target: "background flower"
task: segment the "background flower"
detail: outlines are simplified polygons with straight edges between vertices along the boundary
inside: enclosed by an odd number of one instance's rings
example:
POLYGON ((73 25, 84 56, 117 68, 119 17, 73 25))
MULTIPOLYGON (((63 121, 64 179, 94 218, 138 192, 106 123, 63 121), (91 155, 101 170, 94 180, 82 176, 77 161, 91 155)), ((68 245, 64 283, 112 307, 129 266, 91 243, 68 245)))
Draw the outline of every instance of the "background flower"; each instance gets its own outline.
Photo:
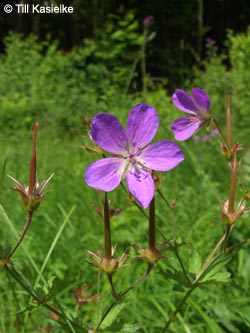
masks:
POLYGON ((189 96, 185 91, 180 89, 176 89, 173 95, 172 100, 176 107, 184 112, 189 114, 189 116, 179 118, 173 122, 171 128, 174 134, 176 140, 183 141, 189 138, 202 126, 204 122, 210 118, 209 112, 210 106, 210 98, 203 89, 197 88, 193 88, 192 91, 193 97, 189 96))
POLYGON ((152 170, 161 171, 167 171, 173 168, 181 162, 184 158, 180 148, 174 143, 170 141, 161 141, 149 144, 153 138, 159 126, 159 119, 156 110, 151 106, 141 103, 132 108, 128 118, 125 132, 117 117, 110 114, 102 113, 97 114, 92 121, 91 136, 94 142, 103 149, 111 153, 111 157, 104 158, 93 163, 88 167, 85 173, 85 181, 91 187, 108 192, 116 188, 120 183, 124 174, 126 174, 126 181, 129 191, 138 201, 143 208, 146 208, 152 200, 154 193, 154 181, 152 177, 152 170))

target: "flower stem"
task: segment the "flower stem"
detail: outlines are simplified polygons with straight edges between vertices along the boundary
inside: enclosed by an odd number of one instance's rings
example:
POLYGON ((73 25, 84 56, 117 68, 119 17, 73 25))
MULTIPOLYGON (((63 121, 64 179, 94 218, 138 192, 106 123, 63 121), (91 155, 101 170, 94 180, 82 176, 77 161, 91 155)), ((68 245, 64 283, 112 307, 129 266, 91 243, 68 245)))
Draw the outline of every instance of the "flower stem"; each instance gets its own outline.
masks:
POLYGON ((186 279, 188 286, 191 286, 192 284, 190 280, 187 272, 184 265, 178 252, 178 246, 176 246, 176 243, 174 247, 175 248, 173 248, 178 261, 181 267, 183 273, 186 279))
POLYGON ((144 29, 143 36, 143 40, 141 50, 141 64, 142 82, 142 91, 143 101, 146 102, 147 94, 147 81, 146 64, 146 49, 148 30, 146 26, 144 29))
POLYGON ((36 185, 36 180, 37 174, 36 167, 37 169, 36 152, 36 142, 39 125, 38 123, 35 123, 34 127, 33 144, 32 155, 30 161, 30 168, 29 177, 28 194, 30 198, 31 198, 33 194, 33 191, 36 185))
MULTIPOLYGON (((175 318, 181 309, 181 308, 188 298, 193 291, 199 286, 199 282, 201 278, 209 266, 210 263, 218 249, 221 245, 227 238, 233 226, 230 226, 230 227, 223 235, 217 243, 207 258, 201 269, 200 273, 199 273, 194 281, 190 283, 190 287, 186 292, 183 297, 170 316, 167 322, 162 331, 162 332, 166 332, 167 329, 175 318)), ((189 278, 188 277, 185 273, 185 268, 183 267, 184 271, 183 271, 185 275, 188 282, 190 282, 189 278)), ((224 251, 219 254, 220 256, 225 251, 223 250, 224 251)))
POLYGON ((140 283, 144 280, 146 279, 153 267, 153 264, 152 263, 148 263, 148 265, 147 269, 142 276, 137 279, 132 285, 119 295, 121 296, 119 297, 124 297, 129 291, 133 289, 140 283))
POLYGON ((198 286, 194 285, 193 286, 193 287, 186 291, 185 295, 184 296, 170 316, 164 327, 162 331, 162 333, 167 331, 167 330, 171 323, 175 320, 176 316, 179 312, 181 308, 186 301, 190 295, 195 289, 198 286))
POLYGON ((250 239, 247 239, 243 241, 228 248, 225 249, 227 250, 225 251, 230 252, 236 249, 241 247, 242 246, 246 244, 249 244, 250 243, 250 239))
POLYGON ((234 213, 235 191, 236 193, 236 179, 237 159, 238 144, 236 144, 234 145, 233 156, 233 162, 231 178, 230 187, 230 193, 228 207, 228 213, 229 215, 234 213))
POLYGON ((97 332, 97 331, 103 322, 104 320, 115 305, 117 304, 118 300, 116 299, 112 301, 112 302, 104 312, 102 315, 102 316, 96 325, 93 332, 97 332))
POLYGON ((231 232, 232 226, 233 225, 228 225, 225 227, 227 227, 226 231, 225 236, 223 247, 223 251, 226 252, 228 244, 228 240, 230 232, 231 232))
POLYGON ((104 246, 106 259, 111 259, 112 257, 111 238, 110 219, 109 204, 108 200, 108 196, 106 192, 105 191, 104 208, 104 246))
POLYGON ((229 147, 231 147, 232 143, 232 137, 231 124, 231 120, 230 103, 230 94, 228 94, 227 112, 227 142, 229 147))
POLYGON ((111 288, 111 292, 114 299, 119 299, 119 298, 116 292, 114 285, 112 275, 113 277, 112 273, 110 274, 106 274, 108 278, 111 288))
POLYGON ((209 264, 214 256, 218 249, 225 240, 227 238, 228 234, 228 230, 227 230, 220 239, 215 246, 211 252, 208 256, 204 264, 203 264, 202 268, 200 272, 197 276, 195 280, 194 280, 192 284, 196 284, 199 280, 202 275, 203 275, 207 268, 208 268, 209 264))
POLYGON ((149 236, 148 245, 149 249, 154 250, 155 250, 155 199, 154 196, 149 206, 149 236))
POLYGON ((161 197, 167 205, 170 210, 171 217, 173 229, 173 239, 176 240, 176 222, 174 213, 174 209, 175 201, 172 201, 171 203, 166 199, 164 195, 160 190, 159 188, 157 191, 161 197))
POLYGON ((6 264, 13 255, 18 248, 22 242, 29 228, 32 221, 33 213, 33 211, 29 211, 27 217, 27 221, 25 225, 21 235, 16 244, 12 249, 8 255, 5 259, 6 264))
POLYGON ((87 332, 87 331, 84 327, 73 320, 66 317, 64 313, 58 310, 52 306, 48 304, 45 300, 41 299, 37 296, 35 291, 34 291, 31 286, 29 282, 27 285, 27 279, 25 278, 26 283, 23 281, 24 277, 14 265, 12 264, 10 268, 9 265, 5 265, 4 267, 7 273, 29 294, 37 303, 42 305, 50 311, 54 313, 64 320, 68 325, 73 328, 74 327, 82 330, 80 331, 83 332, 87 332))
POLYGON ((228 143, 228 141, 221 129, 216 119, 217 118, 212 117, 212 119, 221 136, 223 140, 224 141, 227 148, 230 153, 231 151, 231 147, 228 143))
POLYGON ((94 332, 96 332, 101 325, 104 320, 112 309, 127 293, 133 289, 140 283, 144 280, 146 279, 150 272, 153 267, 153 264, 149 263, 147 269, 141 277, 137 279, 134 283, 123 292, 118 294, 116 294, 116 296, 112 302, 107 308, 104 312, 102 316, 96 325, 95 328, 94 332))

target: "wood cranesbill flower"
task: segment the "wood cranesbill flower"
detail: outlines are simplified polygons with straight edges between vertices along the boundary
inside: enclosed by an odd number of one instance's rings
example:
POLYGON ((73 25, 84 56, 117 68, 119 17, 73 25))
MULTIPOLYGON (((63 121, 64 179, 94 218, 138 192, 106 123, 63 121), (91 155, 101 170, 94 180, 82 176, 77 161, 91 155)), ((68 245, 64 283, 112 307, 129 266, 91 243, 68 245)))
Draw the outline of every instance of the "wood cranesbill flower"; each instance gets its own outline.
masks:
POLYGON ((92 125, 90 134, 93 141, 104 150, 112 154, 110 157, 101 159, 89 165, 85 173, 85 181, 91 187, 107 192, 111 191, 119 185, 122 179, 123 175, 126 175, 126 181, 129 191, 137 200, 143 208, 147 207, 153 198, 155 189, 152 174, 152 170, 161 171, 167 171, 177 166, 184 158, 181 149, 173 142, 164 140, 150 144, 159 126, 159 119, 156 110, 151 106, 144 103, 140 103, 132 108, 128 118, 125 131, 116 117, 110 114, 104 113, 100 113, 95 116, 92 121, 92 125))
POLYGON ((189 138, 208 120, 210 119, 209 108, 210 110, 210 98, 203 89, 197 88, 193 88, 192 91, 193 98, 185 91, 180 89, 176 89, 173 95, 172 100, 175 106, 184 112, 189 114, 189 116, 179 118, 175 120, 172 124, 171 128, 174 134, 176 140, 181 141, 187 140, 189 138))

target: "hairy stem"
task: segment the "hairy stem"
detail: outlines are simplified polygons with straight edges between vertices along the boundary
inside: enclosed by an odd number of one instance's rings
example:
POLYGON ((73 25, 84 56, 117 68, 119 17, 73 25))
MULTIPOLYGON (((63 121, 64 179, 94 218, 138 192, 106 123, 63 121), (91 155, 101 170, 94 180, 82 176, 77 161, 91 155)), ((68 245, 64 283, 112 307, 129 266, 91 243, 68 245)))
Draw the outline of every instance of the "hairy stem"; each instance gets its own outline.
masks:
POLYGON ((127 293, 133 289, 140 283, 146 279, 150 272, 154 264, 148 263, 148 265, 147 269, 142 276, 135 281, 132 285, 123 292, 118 294, 116 294, 116 298, 113 301, 107 308, 103 314, 101 318, 98 322, 95 328, 94 332, 100 327, 102 323, 109 313, 113 308, 127 293))
POLYGON ((175 254, 180 265, 183 273, 189 286, 191 286, 191 282, 189 278, 186 270, 180 256, 178 252, 178 247, 176 246, 175 245, 174 250, 175 254))
MULTIPOLYGON (((52 306, 48 304, 45 300, 41 299, 37 296, 35 291, 34 291, 29 283, 23 281, 23 276, 22 274, 20 279, 19 277, 20 273, 18 269, 12 264, 12 269, 7 265, 4 266, 4 267, 6 271, 31 297, 39 304, 41 304, 50 311, 59 316, 59 317, 64 319, 66 323, 70 323, 73 327, 76 327, 82 330, 82 332, 87 332, 87 330, 79 324, 76 322, 66 317, 65 314, 56 309, 52 306)), ((26 277, 25 280, 27 281, 26 277)))
POLYGON ((5 260, 6 262, 7 263, 13 255, 18 248, 22 242, 31 224, 33 215, 33 211, 29 211, 27 216, 27 220, 21 235, 15 246, 13 248, 8 255, 5 260))
POLYGON ((106 259, 111 259, 112 257, 111 236, 110 221, 109 203, 108 200, 108 196, 106 192, 105 191, 104 208, 104 246, 106 259))
POLYGON ((146 47, 148 31, 146 27, 144 29, 143 36, 143 40, 141 50, 141 63, 142 81, 142 93, 144 102, 146 102, 147 92, 147 81, 146 64, 146 47))
POLYGON ((150 272, 153 267, 153 264, 149 263, 148 262, 148 266, 147 269, 142 276, 135 281, 132 285, 119 295, 122 297, 124 297, 129 291, 133 289, 140 283, 144 280, 146 279, 150 272))
POLYGON ((221 136, 223 140, 224 141, 227 148, 230 153, 231 151, 231 146, 229 146, 228 141, 220 127, 217 121, 213 116, 212 119, 221 136))
MULTIPOLYGON (((197 276, 195 280, 191 283, 186 273, 186 271, 183 265, 181 259, 180 261, 177 254, 177 259, 178 259, 181 265, 184 274, 187 280, 190 284, 190 287, 184 295, 183 297, 170 316, 163 329, 162 332, 166 332, 166 331, 172 322, 174 320, 184 304, 192 292, 199 286, 199 282, 201 278, 209 266, 216 253, 218 249, 224 241, 225 241, 229 234, 232 229, 232 225, 224 234, 217 243, 209 255, 204 263, 200 272, 197 276)), ((219 255, 223 255, 224 250, 219 254, 219 255)))
POLYGON ((227 142, 229 147, 231 147, 232 143, 232 137, 231 124, 231 120, 230 103, 230 96, 228 93, 228 97, 227 101, 228 99, 227 108, 227 142))
POLYGON ((150 204, 149 209, 149 238, 148 245, 149 249, 155 250, 155 200, 154 196, 150 204))
POLYGON ((97 331, 100 327, 103 322, 109 313, 118 302, 118 301, 116 298, 107 308, 102 315, 102 316, 96 325, 93 332, 97 332, 97 331))
POLYGON ((37 169, 36 152, 36 146, 37 134, 39 126, 38 122, 37 124, 36 122, 34 126, 33 144, 32 155, 30 161, 30 168, 29 177, 28 194, 31 199, 34 189, 36 185, 36 180, 37 174, 36 167, 37 169))
POLYGON ((250 243, 250 239, 247 239, 243 241, 230 247, 225 249, 225 253, 226 251, 227 253, 232 251, 236 249, 241 247, 242 246, 246 244, 249 244, 250 243))
POLYGON ((113 281, 112 274, 112 273, 108 274, 107 275, 111 288, 111 290, 112 296, 115 298, 113 299, 118 299, 119 297, 116 292, 113 281))
POLYGON ((202 267, 201 271, 200 272, 197 276, 193 283, 194 284, 198 283, 198 282, 200 278, 204 273, 208 267, 210 263, 218 249, 225 240, 228 234, 228 230, 227 230, 217 243, 211 252, 208 256, 205 262, 202 267))
POLYGON ((162 330, 162 333, 166 332, 171 323, 175 320, 176 316, 180 311, 183 305, 186 301, 190 295, 195 289, 198 286, 194 285, 193 287, 188 290, 187 291, 184 295, 180 302, 179 303, 169 317, 169 318, 164 327, 162 330))
POLYGON ((237 158, 238 144, 236 144, 234 145, 233 156, 233 164, 231 174, 230 190, 229 199, 228 210, 228 214, 233 214, 234 212, 234 206, 236 189, 236 185, 237 177, 236 173, 237 165, 237 158))

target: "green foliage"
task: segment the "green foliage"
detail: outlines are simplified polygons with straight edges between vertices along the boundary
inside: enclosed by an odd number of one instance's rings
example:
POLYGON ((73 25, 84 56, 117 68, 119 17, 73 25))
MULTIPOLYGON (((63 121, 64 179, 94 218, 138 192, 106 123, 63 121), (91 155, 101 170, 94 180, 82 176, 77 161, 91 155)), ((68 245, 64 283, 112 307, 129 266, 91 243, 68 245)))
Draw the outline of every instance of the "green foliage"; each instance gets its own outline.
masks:
POLYGON ((108 98, 112 95, 112 86, 120 88, 122 92, 127 91, 137 73, 136 68, 141 56, 140 53, 140 49, 143 41, 143 37, 139 29, 139 25, 132 11, 128 11, 121 20, 121 17, 113 14, 109 14, 106 21, 101 29, 97 30, 95 38, 85 38, 83 41, 83 46, 77 48, 76 58, 78 59, 78 66, 84 68, 88 80, 94 88, 99 87, 99 98, 103 99, 108 98))
POLYGON ((229 282, 229 279, 231 274, 227 271, 223 271, 222 269, 231 259, 231 257, 227 255, 223 255, 218 258, 215 258, 211 263, 210 268, 205 271, 205 275, 204 273, 201 280, 202 283, 206 283, 215 281, 220 282, 229 282))
POLYGON ((110 327, 117 318, 119 315, 121 311, 123 311, 126 305, 124 303, 120 303, 122 304, 119 304, 111 310, 107 316, 105 318, 100 327, 101 330, 105 330, 110 327))
POLYGON ((231 109, 234 129, 239 139, 245 137, 248 130, 249 116, 249 107, 250 91, 249 87, 250 77, 250 32, 235 34, 231 31, 229 31, 225 45, 226 48, 224 54, 218 55, 216 45, 214 41, 212 41, 207 44, 207 58, 202 64, 202 70, 198 69, 195 70, 195 77, 193 85, 199 86, 206 90, 213 98, 211 108, 211 112, 223 123, 225 123, 226 105, 226 97, 229 92, 231 95, 231 109))
POLYGON ((83 75, 76 70, 70 57, 56 51, 56 43, 46 47, 46 43, 39 43, 33 36, 23 40, 19 35, 10 35, 6 40, 6 55, 1 57, 0 66, 1 70, 0 79, 1 84, 0 93, 0 114, 2 121, 0 131, 6 131, 6 128, 14 132, 19 131, 20 128, 27 128, 31 127, 35 120, 43 121, 44 126, 51 126, 55 121, 59 124, 66 130, 79 128, 79 124, 83 119, 83 113, 80 109, 83 80, 83 75))
MULTIPOLYGON (((32 37, 25 39, 12 34, 6 41, 6 54, 0 57, 0 112, 1 122, 0 151, 1 243, 0 252, 5 256, 7 244, 14 244, 25 223, 24 211, 15 192, 11 192, 7 173, 23 182, 27 182, 30 151, 30 128, 37 119, 40 123, 37 152, 38 156, 39 178, 43 179, 55 172, 45 199, 36 213, 33 222, 21 248, 16 253, 14 263, 31 282, 31 286, 40 297, 46 299, 73 320, 77 319, 86 330, 91 330, 112 301, 108 280, 88 264, 87 250, 96 251, 102 249, 103 222, 94 209, 93 205, 101 206, 101 200, 97 193, 84 184, 83 173, 87 165, 98 157, 87 153, 78 147, 83 143, 87 144, 87 130, 83 124, 84 117, 101 111, 115 113, 124 124, 130 108, 141 100, 140 96, 124 95, 129 70, 140 43, 136 38, 137 28, 132 15, 128 14, 123 25, 114 18, 109 18, 117 25, 107 23, 99 40, 85 40, 84 45, 68 53, 59 52, 56 44, 39 43, 32 37), (89 284, 88 296, 98 294, 99 299, 76 308, 74 289, 85 283, 89 284), (124 45, 130 43, 134 51, 127 55, 124 45), (110 33, 112 37, 110 44, 106 41, 110 33), (84 126, 83 137, 80 131, 84 126)), ((102 332, 146 333, 159 332, 168 319, 169 315, 202 268, 202 264, 224 230, 224 226, 220 220, 219 202, 225 199, 229 192, 229 169, 222 159, 216 137, 209 141, 202 141, 203 130, 199 134, 202 140, 179 143, 185 154, 185 162, 177 169, 164 174, 162 190, 170 203, 176 202, 174 215, 162 201, 160 195, 156 194, 157 241, 161 242, 176 236, 176 240, 182 239, 178 250, 186 270, 185 274, 172 248, 168 247, 166 253, 168 257, 159 261, 149 277, 111 310, 100 326, 102 332)), ((172 332, 204 333, 219 332, 241 333, 249 331, 249 297, 250 269, 249 248, 245 247, 231 256, 217 258, 203 276, 202 285, 196 289, 171 326, 172 332)), ((234 83, 236 91, 232 107, 235 133, 239 134, 245 144, 249 141, 246 126, 248 115, 247 111, 249 59, 244 57, 249 50, 249 34, 235 35, 230 34, 228 50, 232 67, 228 70, 225 65, 226 56, 217 56, 214 49, 210 49, 210 58, 205 62, 203 71, 196 71, 195 83, 209 92, 212 102, 212 112, 223 122, 225 117, 225 98, 227 89, 234 83), (234 111, 238 104, 242 106, 238 110, 240 117, 234 111), (237 69, 244 79, 236 75, 237 69)), ((79 332, 72 324, 63 322, 62 318, 52 318, 49 311, 35 303, 25 291, 13 281, 0 269, 0 327, 2 332, 33 332, 50 329, 55 332, 79 332)), ((122 212, 111 220, 113 243, 117 245, 117 256, 126 251, 131 255, 128 265, 113 275, 118 292, 134 282, 145 270, 145 264, 138 259, 131 244, 136 243, 146 246, 148 221, 131 202, 121 187, 109 196, 113 208, 123 208, 122 212)), ((147 102, 156 107, 160 117, 160 128, 156 139, 173 139, 170 129, 170 122, 179 114, 164 89, 160 87, 148 93, 147 102)), ((240 242, 249 237, 249 217, 245 215, 233 231, 229 242, 240 242)), ((247 155, 243 175, 249 183, 249 155, 247 155)))
MULTIPOLYGON (((111 56, 112 45, 101 46, 100 51, 94 41, 88 40, 82 48, 73 50, 69 53, 58 51, 56 43, 38 42, 34 36, 24 39, 20 36, 12 34, 6 40, 6 54, 1 56, 0 61, 0 116, 2 121, 0 125, 1 132, 11 131, 15 133, 26 128, 30 128, 35 121, 42 123, 43 127, 54 128, 61 131, 57 134, 65 136, 82 130, 85 117, 91 117, 96 111, 107 111, 107 101, 109 106, 116 105, 122 103, 117 86, 120 81, 124 91, 126 85, 129 84, 126 80, 128 74, 132 67, 133 62, 129 62, 123 67, 118 65, 125 59, 118 54, 128 54, 118 46, 118 52, 111 56), (91 57, 92 61, 90 63, 87 57, 91 57)), ((133 28, 129 24, 127 30, 131 30, 133 35, 133 28)), ((124 49, 127 43, 121 43, 124 49)), ((128 36, 125 28, 124 35, 128 36)), ((107 35, 103 40, 103 44, 107 35)))

